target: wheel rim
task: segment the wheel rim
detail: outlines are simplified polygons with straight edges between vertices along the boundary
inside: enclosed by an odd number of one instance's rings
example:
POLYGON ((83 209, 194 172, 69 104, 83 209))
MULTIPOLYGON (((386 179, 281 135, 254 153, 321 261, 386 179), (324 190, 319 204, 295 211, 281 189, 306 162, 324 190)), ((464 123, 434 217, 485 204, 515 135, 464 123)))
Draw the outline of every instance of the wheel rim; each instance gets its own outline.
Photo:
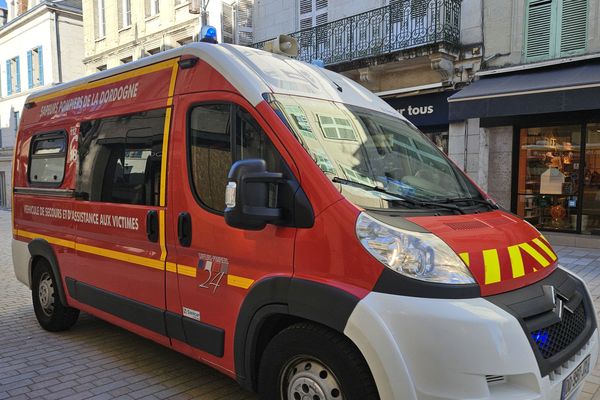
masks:
POLYGON ((54 289, 52 279, 48 272, 44 272, 40 278, 39 286, 38 291, 39 302, 42 310, 46 316, 51 316, 54 309, 54 289))
POLYGON ((282 398, 289 400, 343 400, 343 396, 339 382, 335 376, 325 364, 314 358, 306 356, 302 356, 294 359, 287 363, 281 376, 281 390, 282 398))

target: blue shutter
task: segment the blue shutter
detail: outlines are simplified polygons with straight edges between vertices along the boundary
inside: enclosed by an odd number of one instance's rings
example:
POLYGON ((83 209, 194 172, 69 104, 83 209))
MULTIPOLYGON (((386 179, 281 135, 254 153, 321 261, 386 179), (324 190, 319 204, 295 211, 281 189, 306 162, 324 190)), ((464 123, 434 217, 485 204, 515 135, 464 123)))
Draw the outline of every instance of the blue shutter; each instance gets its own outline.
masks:
POLYGON ((38 56, 39 76, 39 82, 40 86, 43 86, 44 84, 44 79, 43 60, 43 56, 42 49, 41 45, 38 49, 38 56))
POLYGON ((33 67, 32 56, 32 52, 30 49, 27 53, 28 76, 28 87, 29 89, 33 88, 34 84, 33 79, 33 67))
POLYGON ((21 91, 20 80, 20 58, 18 55, 15 59, 16 63, 16 85, 15 92, 18 93, 21 91))
POLYGON ((12 85, 11 66, 11 60, 7 60, 6 62, 6 66, 7 86, 7 95, 11 95, 13 90, 12 85))

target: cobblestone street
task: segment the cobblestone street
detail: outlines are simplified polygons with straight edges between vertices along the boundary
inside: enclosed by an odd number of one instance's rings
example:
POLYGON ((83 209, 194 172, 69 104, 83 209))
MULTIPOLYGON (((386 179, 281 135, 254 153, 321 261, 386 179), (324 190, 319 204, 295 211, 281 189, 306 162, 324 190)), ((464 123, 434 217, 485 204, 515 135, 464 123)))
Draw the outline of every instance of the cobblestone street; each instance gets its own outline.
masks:
MULTIPOLYGON (((5 211, 0 211, 0 344, 0 399, 110 399, 114 398, 127 399, 256 399, 254 395, 241 389, 235 381, 203 365, 175 352, 83 313, 78 322, 70 331, 59 333, 46 332, 39 327, 33 312, 29 290, 14 279, 10 250, 10 214, 5 211)), ((586 280, 592 292, 596 306, 600 308, 600 249, 582 249, 556 246, 562 264, 577 273, 586 280)), ((596 368, 585 384, 581 400, 600 400, 600 369, 596 368)))

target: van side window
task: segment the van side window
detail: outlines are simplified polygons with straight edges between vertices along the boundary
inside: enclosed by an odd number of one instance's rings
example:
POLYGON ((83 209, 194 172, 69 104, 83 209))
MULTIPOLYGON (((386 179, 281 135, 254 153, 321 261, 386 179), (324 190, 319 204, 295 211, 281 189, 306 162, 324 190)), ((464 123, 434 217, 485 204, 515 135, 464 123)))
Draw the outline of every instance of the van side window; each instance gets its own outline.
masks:
POLYGON ((57 186, 61 184, 63 180, 65 170, 66 152, 66 135, 63 133, 51 133, 38 135, 32 138, 31 149, 29 175, 29 180, 31 184, 45 186, 57 186))
POLYGON ((88 200, 106 202, 139 205, 158 206, 160 195, 161 165, 165 115, 165 109, 160 109, 122 116, 103 118, 82 123, 80 129, 79 154, 80 166, 77 183, 79 195, 88 200))
POLYGON ((190 168, 191 180, 196 196, 204 206, 218 212, 223 212, 225 208, 225 190, 229 170, 234 161, 254 158, 265 159, 268 169, 273 172, 279 172, 282 168, 282 160, 279 154, 256 120, 246 111, 235 105, 227 104, 204 104, 196 106, 191 110, 189 124, 190 168))
POLYGON ((191 177, 195 192, 205 206, 214 210, 223 211, 225 207, 225 187, 229 170, 232 163, 231 140, 231 104, 207 104, 194 107, 191 112, 189 134, 191 177))

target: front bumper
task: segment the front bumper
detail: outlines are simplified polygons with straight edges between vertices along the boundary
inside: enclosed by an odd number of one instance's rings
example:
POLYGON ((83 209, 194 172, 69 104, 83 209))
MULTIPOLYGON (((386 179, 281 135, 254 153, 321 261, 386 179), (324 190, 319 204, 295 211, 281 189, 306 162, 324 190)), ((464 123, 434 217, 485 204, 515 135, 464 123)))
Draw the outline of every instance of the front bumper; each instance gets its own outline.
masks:
POLYGON ((482 298, 452 300, 419 298, 385 294, 373 292, 359 302, 347 323, 345 333, 360 349, 371 369, 382 400, 405 399, 425 400, 462 399, 560 400, 563 380, 590 354, 592 369, 598 358, 598 333, 595 329, 587 341, 572 357, 551 373, 542 376, 534 351, 522 327, 515 317, 505 310, 482 298), (492 377, 504 377, 500 382, 490 383, 492 377))

